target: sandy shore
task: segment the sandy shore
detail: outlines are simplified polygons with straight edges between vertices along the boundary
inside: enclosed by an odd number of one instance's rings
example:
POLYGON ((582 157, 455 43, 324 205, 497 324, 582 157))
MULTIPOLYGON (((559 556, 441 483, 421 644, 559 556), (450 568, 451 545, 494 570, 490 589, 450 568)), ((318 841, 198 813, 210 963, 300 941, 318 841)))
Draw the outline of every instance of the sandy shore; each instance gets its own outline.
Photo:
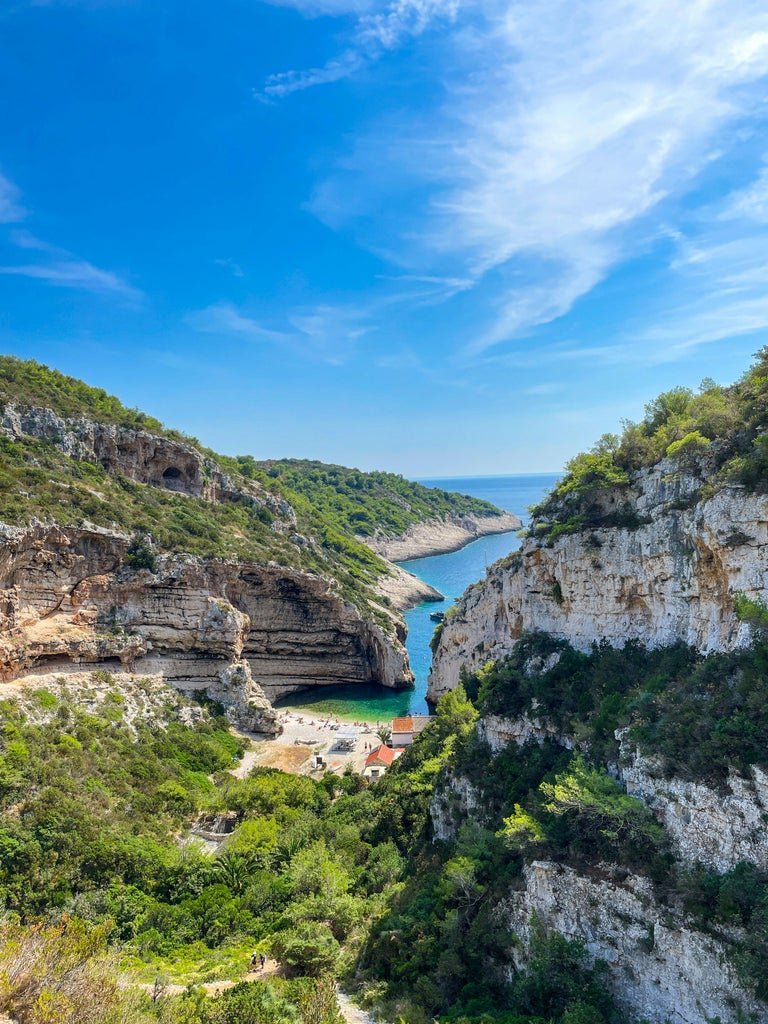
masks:
POLYGON ((341 774, 348 764, 356 771, 362 773, 367 755, 382 742, 376 734, 377 724, 369 722, 358 722, 358 740, 354 751, 343 751, 335 749, 337 727, 346 728, 355 725, 336 718, 292 711, 280 711, 280 720, 283 725, 283 733, 277 737, 265 740, 251 735, 252 747, 245 754, 243 760, 233 772, 237 777, 245 777, 254 766, 272 767, 297 774, 313 775, 319 778, 327 769, 341 774), (317 770, 314 765, 314 754, 322 754, 324 767, 317 770))

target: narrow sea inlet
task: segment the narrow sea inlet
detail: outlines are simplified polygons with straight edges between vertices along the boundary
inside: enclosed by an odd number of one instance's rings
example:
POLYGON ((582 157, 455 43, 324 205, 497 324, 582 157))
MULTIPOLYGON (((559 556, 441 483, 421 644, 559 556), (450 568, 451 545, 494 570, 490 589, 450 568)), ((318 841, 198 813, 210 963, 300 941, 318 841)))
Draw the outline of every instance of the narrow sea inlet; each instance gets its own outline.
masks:
MULTIPOLYGON (((422 603, 404 614, 408 629, 407 647, 412 668, 416 676, 414 689, 395 691, 377 686, 350 686, 326 687, 316 691, 291 695, 278 702, 276 706, 303 709, 312 714, 364 721, 387 721, 393 717, 412 713, 423 714, 428 710, 425 697, 432 654, 429 645, 436 623, 429 618, 433 611, 445 611, 468 586, 483 577, 488 566, 517 548, 521 542, 514 532, 481 538, 456 552, 403 562, 402 566, 444 594, 446 601, 437 603, 422 603)), ((529 507, 539 501, 552 487, 560 474, 542 474, 426 479, 419 481, 425 485, 483 498, 527 521, 529 507)))

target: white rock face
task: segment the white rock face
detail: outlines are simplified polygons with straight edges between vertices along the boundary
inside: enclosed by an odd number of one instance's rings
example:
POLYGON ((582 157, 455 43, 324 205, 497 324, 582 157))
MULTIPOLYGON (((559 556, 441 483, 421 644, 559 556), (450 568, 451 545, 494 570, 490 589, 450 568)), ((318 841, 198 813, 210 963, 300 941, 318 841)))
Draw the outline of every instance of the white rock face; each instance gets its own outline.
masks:
POLYGON ((629 794, 639 799, 651 808, 672 839, 680 858, 690 864, 700 862, 721 872, 729 871, 742 861, 751 862, 768 871, 768 775, 757 766, 752 766, 750 779, 743 778, 731 771, 724 792, 701 784, 676 778, 664 779, 657 762, 634 751, 624 750, 617 774, 629 794))
POLYGON ((572 868, 538 860, 525 868, 525 888, 512 893, 496 910, 497 920, 528 944, 532 934, 531 919, 534 914, 546 931, 557 931, 569 939, 581 939, 592 957, 603 959, 609 965, 611 986, 617 998, 635 1015, 656 1024, 702 1024, 715 1018, 732 1022, 739 1012, 761 1021, 768 1019, 768 1009, 743 988, 728 960, 726 948, 713 937, 685 928, 681 920, 656 901, 651 884, 646 879, 630 876, 621 883, 578 875, 572 868))
MULTIPOLYGON (((619 763, 610 769, 629 794, 646 804, 669 835, 679 859, 690 865, 699 862, 720 872, 732 870, 738 863, 748 861, 768 871, 768 774, 756 765, 750 768, 750 778, 744 778, 732 771, 723 790, 676 777, 666 778, 657 759, 641 755, 628 741, 625 730, 621 740, 619 763)), ((532 740, 540 744, 549 738, 570 750, 574 748, 573 738, 559 735, 546 720, 524 714, 518 717, 484 716, 477 723, 477 735, 488 744, 494 757, 511 743, 521 746, 532 740)), ((469 816, 482 804, 477 793, 471 803, 462 798, 466 781, 456 776, 448 789, 458 795, 440 796, 442 811, 434 800, 431 810, 437 838, 451 838, 446 826, 438 826, 437 820, 448 807, 457 807, 469 816)))
POLYGON ((388 560, 394 562, 442 554, 460 549, 480 537, 519 530, 522 524, 517 516, 506 512, 499 515, 484 516, 469 514, 455 514, 414 524, 401 535, 389 536, 379 532, 373 537, 358 537, 361 541, 370 547, 375 553, 388 560))
POLYGON ((461 824, 469 820, 477 820, 482 817, 482 802, 480 793, 465 776, 452 776, 449 785, 434 791, 429 811, 435 838, 442 841, 454 840, 461 824))
POLYGON ((485 715, 477 722, 477 732, 480 739, 488 744, 493 754, 497 754, 512 742, 521 747, 532 740, 541 745, 547 739, 552 739, 568 749, 574 749, 572 738, 559 735, 546 720, 525 714, 515 718, 492 715, 485 715))
MULTIPOLYGON (((604 638, 619 646, 632 637, 651 647, 682 640, 704 651, 732 649, 748 641, 748 628, 734 617, 733 592, 742 590, 748 597, 765 599, 768 576, 768 498, 730 485, 705 502, 696 500, 702 480, 676 472, 675 464, 667 460, 639 475, 629 499, 646 523, 635 530, 611 527, 560 537, 548 548, 529 538, 518 552, 490 569, 484 581, 469 588, 443 627, 430 678, 428 696, 432 701, 457 685, 462 665, 471 670, 509 654, 523 630, 541 630, 568 640, 576 649, 587 650, 594 641, 604 638)), ((610 498, 618 507, 628 497, 624 491, 610 498)))
POLYGON ((24 529, 0 527, 0 682, 7 682, 36 671, 77 672, 88 666, 159 676, 182 691, 205 690, 222 701, 248 730, 274 732, 278 727, 268 699, 310 687, 334 683, 376 682, 393 687, 408 685, 413 678, 400 637, 388 635, 337 594, 329 580, 313 574, 250 563, 177 556, 158 557, 156 571, 130 569, 122 564, 130 538, 110 531, 37 525, 24 529))

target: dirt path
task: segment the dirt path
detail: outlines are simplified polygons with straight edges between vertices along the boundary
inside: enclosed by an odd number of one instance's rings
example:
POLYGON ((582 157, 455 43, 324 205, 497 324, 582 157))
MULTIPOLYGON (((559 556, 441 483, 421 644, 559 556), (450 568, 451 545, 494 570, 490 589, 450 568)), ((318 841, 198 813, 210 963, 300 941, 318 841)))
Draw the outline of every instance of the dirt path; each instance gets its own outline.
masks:
POLYGON ((365 1011, 354 1005, 346 994, 337 987, 336 992, 339 1006, 347 1024, 379 1024, 374 1017, 365 1011))
MULTIPOLYGON (((199 984, 194 986, 205 992, 206 996, 216 996, 223 991, 243 982, 253 982, 273 976, 282 974, 279 962, 267 960, 265 967, 252 971, 246 970, 239 978, 199 984)), ((160 998, 164 996, 180 994, 188 990, 189 985, 173 984, 169 983, 162 987, 160 998)), ((146 983, 138 986, 151 996, 155 990, 155 985, 151 983, 146 983)))
MULTIPOLYGON (((271 976, 282 974, 280 964, 274 961, 268 961, 263 969, 248 971, 237 980, 224 980, 202 984, 196 987, 202 989, 208 997, 214 997, 242 982, 255 982, 271 976)), ((340 1010, 347 1024, 380 1024, 377 1020, 368 1013, 355 1005, 346 993, 341 990, 336 986, 336 993, 340 1010)), ((162 990, 159 997, 180 994, 187 991, 188 985, 168 984, 162 990)), ((151 983, 140 986, 151 996, 155 987, 151 983)), ((3 1024, 3 1019, 0 1015, 0 1024, 3 1024)))

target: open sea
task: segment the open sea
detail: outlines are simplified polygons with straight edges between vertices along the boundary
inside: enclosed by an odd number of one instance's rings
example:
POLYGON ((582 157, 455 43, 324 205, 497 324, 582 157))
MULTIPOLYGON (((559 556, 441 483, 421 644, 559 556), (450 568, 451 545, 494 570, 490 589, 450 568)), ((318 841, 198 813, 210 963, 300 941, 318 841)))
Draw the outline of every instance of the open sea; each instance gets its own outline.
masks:
MULTIPOLYGON (((433 586, 445 596, 445 601, 424 603, 406 612, 404 617, 408 627, 407 650, 416 679, 414 689, 394 691, 384 687, 363 685, 331 687, 290 696, 278 702, 277 707, 300 708, 319 715, 331 715, 348 720, 385 721, 394 717, 412 713, 425 714, 429 711, 425 698, 431 655, 429 643, 436 624, 428 618, 431 611, 447 609, 469 585, 484 577, 488 566, 517 548, 520 542, 515 532, 480 538, 457 552, 399 563, 406 569, 433 586)), ((425 485, 475 496, 489 501, 498 507, 514 513, 526 522, 528 508, 538 502, 552 487, 561 474, 540 474, 422 479, 425 485)))

